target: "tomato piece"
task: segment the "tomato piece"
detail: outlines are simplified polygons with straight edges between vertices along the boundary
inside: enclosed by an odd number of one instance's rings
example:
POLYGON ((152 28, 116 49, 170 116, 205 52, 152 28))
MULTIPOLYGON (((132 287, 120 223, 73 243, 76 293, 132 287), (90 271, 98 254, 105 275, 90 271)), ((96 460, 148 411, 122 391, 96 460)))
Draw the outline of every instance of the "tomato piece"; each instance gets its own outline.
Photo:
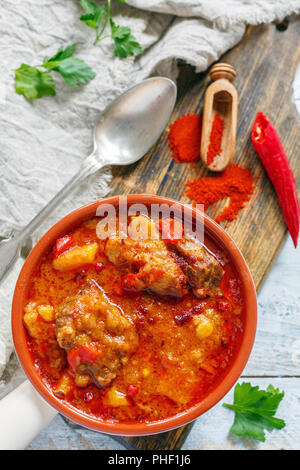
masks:
POLYGON ((156 228, 158 229, 162 236, 162 238, 170 243, 175 243, 180 240, 182 239, 183 233, 183 229, 182 224, 178 221, 174 219, 170 218, 165 218, 167 219, 160 219, 156 224, 156 228))
POLYGON ((82 362, 89 363, 93 364, 97 359, 100 355, 100 353, 95 345, 89 344, 91 345, 84 345, 70 350, 67 355, 67 359, 70 366, 73 370, 82 362))
POLYGON ((56 258, 65 251, 70 248, 73 242, 73 236, 71 235, 67 235, 63 237, 58 239, 55 244, 54 249, 54 254, 55 258, 56 258))
POLYGON ((67 354, 67 360, 72 370, 76 369, 76 368, 80 363, 80 357, 77 348, 73 349, 71 349, 67 354))

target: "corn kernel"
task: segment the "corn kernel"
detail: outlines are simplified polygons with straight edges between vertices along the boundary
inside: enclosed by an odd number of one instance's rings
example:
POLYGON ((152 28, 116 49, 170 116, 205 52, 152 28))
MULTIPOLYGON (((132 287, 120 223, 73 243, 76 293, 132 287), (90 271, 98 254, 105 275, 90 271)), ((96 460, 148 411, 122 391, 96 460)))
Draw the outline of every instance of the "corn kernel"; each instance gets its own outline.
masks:
POLYGON ((37 308, 37 310, 39 314, 46 322, 50 322, 54 320, 55 316, 54 312, 54 308, 50 305, 39 305, 37 308))
POLYGON ((144 368, 142 371, 142 375, 145 377, 148 377, 150 374, 150 370, 148 368, 144 368))
POLYGON ((196 329, 196 333, 199 339, 205 339, 211 335, 213 331, 213 322, 208 319, 202 316, 200 318, 199 316, 199 321, 197 323, 196 329))

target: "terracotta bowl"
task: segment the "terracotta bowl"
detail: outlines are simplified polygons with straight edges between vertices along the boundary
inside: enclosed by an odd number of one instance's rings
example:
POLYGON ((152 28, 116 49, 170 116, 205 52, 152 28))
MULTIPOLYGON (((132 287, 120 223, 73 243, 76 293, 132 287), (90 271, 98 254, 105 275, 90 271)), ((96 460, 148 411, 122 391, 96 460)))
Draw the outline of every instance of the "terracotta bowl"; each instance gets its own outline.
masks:
MULTIPOLYGON (((91 203, 74 211, 55 224, 39 241, 29 255, 22 269, 17 282, 14 295, 12 309, 12 329, 15 348, 21 364, 30 381, 43 398, 59 412, 77 423, 90 429, 111 434, 124 435, 144 435, 164 432, 186 424, 198 417, 216 404, 233 386, 242 372, 247 362, 254 342, 257 318, 257 309, 256 292, 250 271, 241 253, 229 235, 217 224, 207 216, 204 216, 204 225, 205 234, 222 250, 227 254, 234 266, 242 282, 245 300, 245 307, 244 330, 239 350, 228 372, 209 394, 199 403, 176 415, 159 421, 148 423, 127 423, 107 422, 94 418, 83 413, 57 398, 42 380, 35 366, 27 346, 26 334, 23 322, 23 314, 31 278, 44 253, 48 251, 58 237, 62 236, 82 221, 95 215, 99 204, 113 204, 117 207, 120 199, 116 196, 91 203)), ((139 203, 147 205, 153 203, 183 206, 183 204, 171 199, 150 195, 127 195, 127 204, 139 203)), ((185 205, 186 209, 195 220, 203 215, 191 207, 185 205)))

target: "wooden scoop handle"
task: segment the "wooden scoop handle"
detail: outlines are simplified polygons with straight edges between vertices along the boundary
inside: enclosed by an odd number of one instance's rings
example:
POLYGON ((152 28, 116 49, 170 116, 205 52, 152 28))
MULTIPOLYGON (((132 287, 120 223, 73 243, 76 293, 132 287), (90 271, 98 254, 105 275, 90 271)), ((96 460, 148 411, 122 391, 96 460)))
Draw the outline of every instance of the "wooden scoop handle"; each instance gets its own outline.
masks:
POLYGON ((238 104, 238 97, 237 92, 232 82, 236 75, 236 71, 232 65, 225 63, 218 63, 211 68, 210 73, 213 82, 206 90, 204 101, 204 107, 202 127, 202 133, 200 153, 203 163, 212 171, 223 171, 230 162, 233 157, 235 150, 237 122, 238 104), (211 131, 216 114, 219 115, 224 124, 224 127, 221 139, 221 148, 219 154, 214 156, 213 161, 207 162, 207 158, 211 135, 211 131))
POLYGON ((211 69, 209 73, 212 80, 215 81, 219 79, 226 79, 232 82, 236 76, 236 72, 235 68, 231 65, 226 63, 219 63, 214 65, 211 69))

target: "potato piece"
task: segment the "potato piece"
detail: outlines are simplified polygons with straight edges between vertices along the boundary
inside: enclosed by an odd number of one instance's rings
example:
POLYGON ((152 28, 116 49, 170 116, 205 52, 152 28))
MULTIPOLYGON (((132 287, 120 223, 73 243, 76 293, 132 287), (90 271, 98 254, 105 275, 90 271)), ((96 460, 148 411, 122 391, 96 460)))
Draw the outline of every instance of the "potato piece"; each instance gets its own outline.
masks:
POLYGON ((96 227, 99 221, 99 219, 98 218, 94 218, 89 220, 84 223, 84 226, 90 229, 95 229, 96 231, 96 227))
POLYGON ((86 374, 76 374, 75 377, 75 382, 78 387, 85 387, 91 383, 92 381, 90 376, 86 374))
POLYGON ((56 395, 61 398, 64 398, 68 393, 71 389, 72 385, 72 380, 69 374, 65 373, 61 376, 61 377, 56 388, 55 389, 55 395, 56 395))
POLYGON ((35 302, 29 302, 25 308, 25 313, 23 318, 26 326, 30 334, 33 338, 36 334, 36 322, 38 315, 35 302))
POLYGON ((55 314, 53 306, 49 305, 39 305, 37 308, 38 313, 46 322, 50 322, 54 320, 55 316, 55 314))
POLYGON ((108 406, 117 407, 122 406, 126 406, 130 405, 126 397, 126 394, 119 392, 116 388, 112 387, 107 393, 105 399, 106 397, 105 401, 108 406))
POLYGON ((155 239, 159 239, 159 234, 156 229, 154 222, 146 217, 141 215, 142 216, 132 217, 131 221, 128 227, 128 236, 134 240, 148 239, 150 238, 155 239))
POLYGON ((207 318, 205 316, 201 315, 202 316, 194 317, 194 322, 196 326, 196 334, 198 338, 202 340, 205 339, 211 335, 213 331, 213 322, 207 318))
POLYGON ((57 270, 61 271, 65 271, 75 269, 83 265, 92 263, 94 261, 98 248, 98 244, 95 242, 80 247, 76 247, 68 251, 63 253, 59 256, 53 260, 53 267, 57 270))

